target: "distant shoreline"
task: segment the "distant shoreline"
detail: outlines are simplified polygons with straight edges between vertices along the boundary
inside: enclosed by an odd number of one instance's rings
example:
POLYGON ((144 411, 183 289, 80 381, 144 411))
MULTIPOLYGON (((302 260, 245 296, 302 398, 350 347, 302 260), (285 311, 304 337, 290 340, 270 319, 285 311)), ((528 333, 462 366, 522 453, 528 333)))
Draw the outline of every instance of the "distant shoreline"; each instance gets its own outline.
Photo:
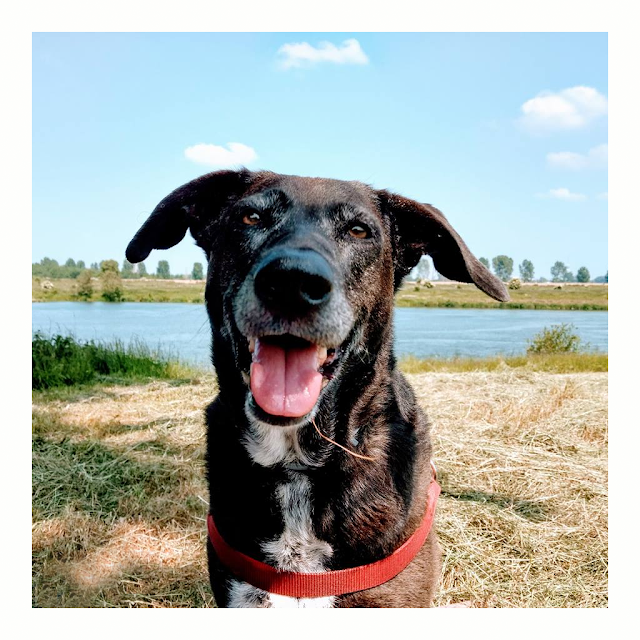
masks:
MULTIPOLYGON (((510 290, 511 301, 506 303, 495 301, 485 295, 472 284, 438 281, 425 284, 405 282, 396 296, 396 307, 431 308, 457 308, 602 311, 608 311, 608 284, 592 283, 523 283, 519 289, 510 290)), ((204 304, 205 280, 163 280, 152 278, 122 279, 123 302, 172 302, 204 304)), ((32 302, 80 301, 76 294, 76 281, 72 279, 50 279, 42 277, 32 279, 32 302)), ((94 292, 88 302, 102 301, 99 279, 94 279, 94 292)))

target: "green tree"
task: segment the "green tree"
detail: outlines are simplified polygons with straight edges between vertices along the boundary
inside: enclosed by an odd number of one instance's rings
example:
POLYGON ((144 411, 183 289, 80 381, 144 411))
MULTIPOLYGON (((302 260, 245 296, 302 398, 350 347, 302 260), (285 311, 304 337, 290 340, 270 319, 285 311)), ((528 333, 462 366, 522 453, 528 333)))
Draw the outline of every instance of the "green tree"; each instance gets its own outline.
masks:
POLYGON ((57 278, 61 277, 61 267, 55 259, 44 257, 39 263, 32 266, 32 274, 35 276, 40 276, 50 278, 57 278))
POLYGON ((123 297, 122 282, 117 261, 113 260, 105 260, 100 263, 101 271, 100 277, 102 286, 102 298, 107 301, 112 302, 116 302, 121 301, 123 297))
POLYGON ((133 265, 134 264, 130 263, 125 257, 122 264, 122 278, 129 279, 135 277, 133 265))
POLYGON ((590 274, 587 268, 583 266, 579 268, 576 274, 576 276, 577 282, 584 283, 589 282, 590 280, 590 274))
POLYGON ((159 260, 156 273, 158 278, 165 279, 170 279, 170 270, 168 261, 164 260, 159 260))
POLYGON ((202 280, 204 277, 203 271, 203 267, 202 263, 198 262, 197 262, 193 264, 192 275, 192 279, 197 280, 202 280))
POLYGON ((76 279, 80 274, 81 270, 73 259, 69 258, 61 269, 60 277, 76 279))
POLYGON ((526 259, 519 265, 519 270, 521 277, 522 281, 527 282, 531 282, 534 277, 534 265, 530 260, 526 259))
POLYGON ((146 277, 147 275, 147 271, 146 266, 144 262, 140 262, 137 266, 137 272, 139 277, 146 277))
POLYGON ((552 282, 568 282, 569 280, 570 273, 567 267, 564 263, 560 261, 556 261, 550 270, 552 278, 552 282))
POLYGON ((511 277, 513 270, 513 259, 505 255, 500 255, 493 258, 492 262, 494 274, 503 281, 508 281, 511 277))
POLYGON ((90 269, 96 272, 97 272, 101 269, 100 268, 97 262, 93 262, 95 263, 91 263, 90 269))
POLYGON ((120 275, 119 267, 117 261, 113 260, 105 260, 100 263, 100 269, 101 273, 113 272, 117 275, 120 275))
POLYGON ((89 300, 93 294, 93 286, 91 278, 91 273, 88 269, 84 269, 77 278, 76 291, 78 297, 85 300, 89 300))
POLYGON ((78 260, 76 263, 76 267, 81 270, 83 270, 86 268, 85 263, 83 260, 78 260))
POLYGON ((40 263, 43 267, 48 268, 55 268, 60 267, 58 263, 55 259, 51 259, 47 257, 44 257, 41 261, 40 263))
POLYGON ((484 257, 480 257, 479 260, 489 271, 490 269, 490 264, 488 259, 484 257))

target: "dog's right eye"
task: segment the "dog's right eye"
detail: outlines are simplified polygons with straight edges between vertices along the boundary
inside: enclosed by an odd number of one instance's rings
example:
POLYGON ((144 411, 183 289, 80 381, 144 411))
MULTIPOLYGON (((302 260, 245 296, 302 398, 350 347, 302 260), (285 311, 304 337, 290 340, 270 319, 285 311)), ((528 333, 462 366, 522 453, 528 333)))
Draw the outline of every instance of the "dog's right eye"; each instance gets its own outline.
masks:
POLYGON ((243 218, 243 223, 250 226, 256 225, 261 220, 260 216, 257 212, 253 211, 245 214, 243 218))
POLYGON ((349 234, 353 237, 357 239, 366 239, 371 237, 371 232, 369 228, 363 223, 354 223, 348 230, 349 234))

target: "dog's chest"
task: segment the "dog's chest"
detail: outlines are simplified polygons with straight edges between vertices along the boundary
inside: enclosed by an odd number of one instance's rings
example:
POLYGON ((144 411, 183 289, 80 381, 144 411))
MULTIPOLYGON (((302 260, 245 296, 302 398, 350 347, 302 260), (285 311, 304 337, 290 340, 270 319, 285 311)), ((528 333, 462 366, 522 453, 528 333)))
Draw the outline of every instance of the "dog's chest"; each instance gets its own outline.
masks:
MULTIPOLYGON (((315 573, 324 571, 326 562, 333 555, 333 550, 329 544, 316 537, 312 521, 313 501, 312 484, 306 474, 296 471, 288 471, 286 480, 275 487, 275 499, 281 513, 284 527, 282 533, 274 538, 263 541, 261 547, 267 563, 282 570, 305 573, 315 573)), ((317 608, 333 607, 335 597, 311 598, 296 598, 269 593, 237 580, 231 580, 228 606, 233 607, 317 608)), ((283 444, 274 448, 267 438, 263 444, 264 448, 261 452, 257 443, 246 446, 255 462, 272 463, 275 457, 296 458, 292 442, 291 449, 283 444)))

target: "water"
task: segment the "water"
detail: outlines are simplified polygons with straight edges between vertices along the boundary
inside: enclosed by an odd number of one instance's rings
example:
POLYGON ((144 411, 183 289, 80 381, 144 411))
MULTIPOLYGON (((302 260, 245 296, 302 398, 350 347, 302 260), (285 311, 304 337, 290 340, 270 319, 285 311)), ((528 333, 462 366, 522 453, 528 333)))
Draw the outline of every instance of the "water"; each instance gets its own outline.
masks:
MULTIPOLYGON (((400 355, 411 354, 421 357, 481 356, 521 354, 526 350, 528 340, 543 328, 553 324, 572 323, 578 335, 593 347, 604 352, 608 351, 608 312, 422 308, 397 308, 395 312, 396 353, 400 355)), ((160 347, 166 352, 188 362, 210 365, 210 333, 208 319, 203 305, 174 303, 113 303, 51 302, 32 304, 32 329, 52 333, 71 334, 82 340, 96 339, 103 340, 121 339, 126 343, 133 339, 140 339, 152 347, 160 347)))
POLYGON ((545 327, 555 324, 568 323, 575 325, 575 332, 592 347, 604 352, 608 352, 608 312, 585 311, 504 310, 498 309, 399 308, 395 310, 396 348, 398 354, 413 354, 417 356, 490 356, 498 354, 511 355, 524 353, 531 338, 545 327))

